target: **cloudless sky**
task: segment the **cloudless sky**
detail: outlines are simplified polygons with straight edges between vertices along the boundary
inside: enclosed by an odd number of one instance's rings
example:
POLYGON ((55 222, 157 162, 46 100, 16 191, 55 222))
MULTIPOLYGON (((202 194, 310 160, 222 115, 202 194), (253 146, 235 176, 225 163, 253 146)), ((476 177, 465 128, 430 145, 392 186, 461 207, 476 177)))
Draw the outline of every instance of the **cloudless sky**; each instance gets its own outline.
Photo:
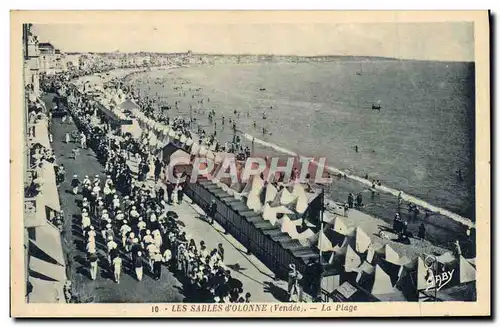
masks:
POLYGON ((474 31, 472 23, 449 22, 437 23, 365 23, 361 24, 297 23, 197 23, 190 22, 185 24, 164 22, 166 23, 152 25, 144 24, 35 24, 32 29, 41 42, 49 42, 64 52, 110 52, 118 50, 122 52, 184 52, 188 50, 199 53, 242 54, 326 55, 382 56, 408 59, 458 61, 474 61, 474 31))

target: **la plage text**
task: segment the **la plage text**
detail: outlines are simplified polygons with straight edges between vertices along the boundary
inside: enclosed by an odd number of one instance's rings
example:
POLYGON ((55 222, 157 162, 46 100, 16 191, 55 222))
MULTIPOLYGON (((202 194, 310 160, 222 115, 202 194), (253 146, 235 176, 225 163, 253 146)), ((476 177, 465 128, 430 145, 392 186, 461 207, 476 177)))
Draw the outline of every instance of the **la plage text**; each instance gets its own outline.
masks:
MULTIPOLYGON (((307 310, 307 307, 298 304, 289 303, 291 304, 190 304, 192 305, 184 304, 178 304, 172 305, 172 312, 201 312, 205 313, 218 312, 302 312, 307 310)), ((358 305, 348 304, 322 304, 319 309, 323 312, 356 312, 358 309, 358 305)))

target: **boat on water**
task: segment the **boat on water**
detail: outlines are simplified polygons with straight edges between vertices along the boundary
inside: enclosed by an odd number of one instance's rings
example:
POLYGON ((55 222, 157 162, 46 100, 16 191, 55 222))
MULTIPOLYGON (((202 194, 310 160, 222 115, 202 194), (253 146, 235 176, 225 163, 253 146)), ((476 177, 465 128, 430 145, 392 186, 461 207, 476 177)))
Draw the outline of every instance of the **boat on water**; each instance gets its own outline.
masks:
POLYGON ((372 110, 376 110, 380 111, 381 109, 381 107, 380 100, 376 103, 372 104, 372 110))

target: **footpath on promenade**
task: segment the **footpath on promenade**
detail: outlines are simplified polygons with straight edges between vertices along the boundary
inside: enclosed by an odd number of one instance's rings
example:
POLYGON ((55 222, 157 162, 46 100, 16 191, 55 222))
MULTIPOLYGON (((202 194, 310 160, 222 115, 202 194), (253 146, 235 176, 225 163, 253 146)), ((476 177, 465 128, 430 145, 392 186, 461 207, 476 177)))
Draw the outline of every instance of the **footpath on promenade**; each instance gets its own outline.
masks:
MULTIPOLYGON (((78 205, 82 195, 73 195, 69 184, 73 175, 77 174, 80 180, 87 175, 91 177, 97 174, 104 178, 104 170, 91 149, 80 149, 80 154, 77 160, 73 159, 72 150, 79 145, 73 143, 65 144, 65 133, 70 133, 76 129, 75 124, 63 124, 60 118, 54 118, 52 122, 53 146, 57 159, 58 165, 64 165, 66 172, 66 181, 59 186, 61 205, 65 215, 64 228, 62 238, 64 250, 68 263, 68 277, 73 283, 74 289, 81 301, 104 303, 175 302, 191 302, 193 296, 184 291, 182 283, 166 267, 162 268, 161 280, 155 281, 146 272, 144 280, 137 282, 130 268, 125 265, 120 284, 116 284, 105 266, 101 263, 99 267, 97 279, 92 281, 89 276, 87 265, 85 261, 86 256, 80 229, 80 209, 78 205)), ((198 216, 203 212, 187 199, 182 204, 174 206, 172 210, 178 213, 179 219, 185 226, 186 233, 199 242, 203 239, 209 248, 215 248, 220 242, 225 250, 225 264, 231 271, 232 276, 240 280, 243 284, 244 291, 252 293, 252 302, 275 302, 287 300, 286 289, 286 283, 282 281, 278 282, 273 280, 271 272, 257 259, 251 255, 247 255, 245 249, 233 238, 229 235, 225 235, 222 228, 216 224, 210 225, 198 216)), ((52 95, 46 95, 44 99, 48 108, 52 108, 52 95)), ((101 244, 101 255, 105 245, 101 244)))

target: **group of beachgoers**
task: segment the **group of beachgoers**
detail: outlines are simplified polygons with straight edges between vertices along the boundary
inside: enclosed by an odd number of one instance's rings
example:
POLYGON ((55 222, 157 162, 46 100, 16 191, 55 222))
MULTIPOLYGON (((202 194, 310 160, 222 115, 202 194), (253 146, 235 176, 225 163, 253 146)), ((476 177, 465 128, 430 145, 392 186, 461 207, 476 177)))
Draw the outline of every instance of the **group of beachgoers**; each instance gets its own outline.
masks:
MULTIPOLYGON (((193 89, 189 88, 187 92, 195 92, 190 97, 181 87, 188 82, 183 80, 179 84, 173 81, 173 90, 178 92, 178 96, 196 100, 198 104, 198 109, 189 104, 190 117, 177 116, 171 126, 175 131, 183 134, 187 137, 191 137, 194 132, 202 144, 210 148, 217 152, 222 152, 235 153, 236 157, 243 160, 249 157, 251 153, 249 146, 243 143, 238 133, 238 129, 237 125, 241 112, 234 110, 233 117, 228 117, 227 122, 233 132, 233 138, 223 143, 217 139, 217 118, 219 118, 223 127, 226 123, 226 117, 217 113, 214 109, 204 109, 203 103, 210 103, 210 98, 197 93, 203 89, 201 88, 193 89), (203 116, 207 116, 209 124, 213 126, 214 131, 210 133, 198 123, 198 119, 191 114, 198 114, 203 116)), ((167 97, 157 93, 148 95, 141 93, 140 89, 134 86, 128 75, 126 78, 112 80, 107 85, 121 90, 125 94, 136 102, 147 117, 155 121, 167 124, 172 123, 168 119, 167 112, 173 108, 178 109, 183 100, 175 100, 171 99, 171 103, 165 103, 167 97)), ((146 77, 145 84, 152 84, 164 83, 162 79, 155 79, 151 77, 146 77)), ((146 89, 151 92, 151 85, 146 89)), ((249 118, 249 112, 245 115, 249 118)), ((266 134, 267 129, 263 128, 266 134)))
POLYGON ((76 140, 71 138, 65 141, 75 143, 75 148, 84 149, 89 148, 94 151, 99 162, 105 166, 106 176, 82 176, 74 175, 69 182, 73 193, 81 203, 81 217, 78 223, 82 229, 83 246, 86 253, 90 278, 95 281, 99 266, 109 271, 116 283, 120 283, 121 275, 124 266, 131 267, 130 272, 138 281, 142 281, 145 268, 156 281, 161 278, 162 267, 167 267, 186 283, 191 295, 196 302, 218 302, 222 303, 249 302, 251 297, 250 293, 244 293, 242 282, 231 276, 231 272, 224 264, 224 249, 222 245, 210 250, 202 239, 199 243, 188 236, 183 228, 180 217, 172 210, 175 205, 183 201, 183 183, 162 182, 163 165, 159 159, 153 160, 154 156, 144 144, 128 135, 114 135, 110 133, 108 125, 96 119, 97 112, 91 101, 75 89, 68 88, 72 100, 68 105, 69 111, 78 129, 76 140), (132 172, 126 161, 134 156, 144 163, 153 161, 153 173, 140 168, 137 175, 132 172))

